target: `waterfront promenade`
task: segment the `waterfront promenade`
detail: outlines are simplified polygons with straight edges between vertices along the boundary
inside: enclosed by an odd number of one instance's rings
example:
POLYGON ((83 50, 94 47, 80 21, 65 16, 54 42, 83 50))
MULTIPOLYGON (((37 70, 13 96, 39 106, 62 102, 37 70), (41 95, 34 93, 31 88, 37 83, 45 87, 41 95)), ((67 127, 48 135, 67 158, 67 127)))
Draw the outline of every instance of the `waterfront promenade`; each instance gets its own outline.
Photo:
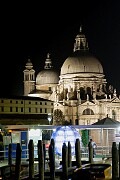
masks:
POLYGON ((81 153, 80 148, 79 141, 76 141, 76 147, 75 145, 76 151, 74 152, 76 152, 75 156, 71 159, 68 153, 68 148, 66 145, 62 147, 62 156, 60 157, 55 155, 54 152, 54 145, 50 144, 48 156, 47 158, 44 158, 43 144, 41 140, 38 143, 38 158, 34 158, 34 145, 32 139, 29 143, 29 150, 28 157, 26 158, 21 158, 21 147, 19 143, 17 144, 16 153, 16 158, 12 158, 10 162, 10 158, 3 158, 5 159, 0 162, 0 169, 1 179, 5 176, 10 175, 10 171, 12 166, 12 173, 16 173, 17 171, 17 176, 21 178, 23 180, 27 180, 30 178, 29 177, 33 176, 32 180, 33 179, 44 175, 44 179, 50 179, 52 174, 54 176, 53 180, 58 179, 59 179, 63 176, 66 176, 61 180, 68 180, 66 179, 73 180, 78 180, 74 178, 79 177, 83 175, 83 174, 81 174, 81 169, 85 169, 85 173, 84 175, 89 174, 91 175, 91 171, 95 174, 96 178, 112 179, 112 176, 117 174, 117 176, 115 180, 117 180, 119 173, 119 165, 118 154, 118 150, 115 143, 113 143, 112 152, 113 153, 106 156, 103 154, 97 154, 95 158, 93 158, 92 150, 90 147, 88 153, 81 153), (99 177, 96 173, 97 170, 99 173, 100 168, 104 166, 105 167, 105 163, 107 168, 105 168, 103 173, 104 173, 105 177, 104 176, 99 178, 99 177), (70 166, 70 162, 71 160, 71 164, 70 166), (88 171, 89 168, 89 173, 88 171))

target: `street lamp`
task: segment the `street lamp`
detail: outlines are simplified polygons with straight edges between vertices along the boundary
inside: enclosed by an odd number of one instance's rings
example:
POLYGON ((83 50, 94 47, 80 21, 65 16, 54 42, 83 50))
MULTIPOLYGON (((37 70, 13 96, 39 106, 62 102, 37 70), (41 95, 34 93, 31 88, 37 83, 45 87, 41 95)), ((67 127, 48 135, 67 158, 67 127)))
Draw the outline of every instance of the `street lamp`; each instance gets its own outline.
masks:
POLYGON ((48 116, 49 126, 51 124, 52 116, 51 118, 51 113, 49 113, 48 116))
MULTIPOLYGON (((51 120, 52 120, 51 114, 48 114, 48 116, 49 126, 51 124, 51 120)), ((49 130, 50 135, 49 133, 51 139, 51 130, 49 130)))
POLYGON ((51 124, 51 117, 48 117, 49 125, 51 124))

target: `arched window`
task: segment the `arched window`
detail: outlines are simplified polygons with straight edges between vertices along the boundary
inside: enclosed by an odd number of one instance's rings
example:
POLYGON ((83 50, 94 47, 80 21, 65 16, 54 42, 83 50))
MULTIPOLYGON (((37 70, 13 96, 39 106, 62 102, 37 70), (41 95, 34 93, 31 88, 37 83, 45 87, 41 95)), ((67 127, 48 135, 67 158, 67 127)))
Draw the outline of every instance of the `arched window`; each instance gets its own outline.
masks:
POLYGON ((114 110, 112 110, 112 119, 116 119, 116 114, 114 110))
POLYGON ((92 109, 88 108, 83 111, 83 115, 94 115, 94 113, 92 109))
POLYGON ((87 94, 91 95, 91 88, 89 87, 87 87, 86 92, 87 90, 87 94))
POLYGON ((79 125, 79 122, 77 118, 75 121, 75 125, 79 125))
POLYGON ((80 98, 83 99, 81 100, 86 99, 85 91, 84 88, 81 87, 80 90, 80 98))

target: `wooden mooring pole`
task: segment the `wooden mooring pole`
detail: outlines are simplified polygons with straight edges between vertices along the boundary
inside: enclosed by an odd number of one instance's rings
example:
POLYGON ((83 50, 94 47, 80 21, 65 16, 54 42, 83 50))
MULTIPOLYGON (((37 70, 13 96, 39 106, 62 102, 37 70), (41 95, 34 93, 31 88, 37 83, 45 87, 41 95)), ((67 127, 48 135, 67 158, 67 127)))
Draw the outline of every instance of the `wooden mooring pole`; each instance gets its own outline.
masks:
POLYGON ((12 144, 10 143, 8 147, 8 164, 10 167, 10 178, 12 175, 12 144))
POLYGON ((68 145, 68 167, 71 167, 72 165, 72 159, 71 148, 71 144, 69 140, 68 145))
POLYGON ((89 159, 89 163, 93 163, 93 147, 91 142, 89 142, 88 147, 88 151, 89 159))
POLYGON ((119 180, 120 178, 120 141, 119 143, 119 180))
POLYGON ((51 141, 49 147, 49 162, 50 172, 50 176, 51 180, 55 180, 55 151, 54 147, 55 149, 54 144, 54 139, 51 139, 51 141))
POLYGON ((28 146, 29 152, 29 180, 32 180, 34 177, 34 146, 33 139, 30 139, 29 142, 28 146))
POLYGON ((77 168, 80 168, 82 166, 81 159, 80 145, 80 140, 78 139, 77 138, 75 144, 75 148, 76 160, 77 168))
POLYGON ((39 178, 40 180, 44 180, 44 155, 43 148, 43 144, 42 140, 38 140, 38 159, 39 173, 39 178))
POLYGON ((67 180, 68 178, 68 148, 65 143, 63 143, 62 150, 62 172, 63 172, 62 176, 62 180, 67 180))
POLYGON ((20 176, 21 164, 21 152, 22 152, 20 143, 17 143, 16 152, 16 157, 15 170, 15 180, 20 180, 20 176))
POLYGON ((112 145, 112 179, 115 180, 118 178, 118 151, 117 147, 116 142, 113 142, 112 145))

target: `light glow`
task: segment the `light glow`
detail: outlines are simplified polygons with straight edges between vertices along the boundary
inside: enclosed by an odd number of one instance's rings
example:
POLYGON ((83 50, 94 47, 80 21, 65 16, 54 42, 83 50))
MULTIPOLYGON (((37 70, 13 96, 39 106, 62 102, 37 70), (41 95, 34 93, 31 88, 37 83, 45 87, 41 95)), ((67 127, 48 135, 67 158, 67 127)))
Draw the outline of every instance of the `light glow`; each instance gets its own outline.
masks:
POLYGON ((67 143, 66 144, 68 147, 68 142, 70 142, 71 146, 71 151, 72 155, 75 155, 75 145, 76 139, 80 139, 80 144, 81 142, 81 137, 79 133, 75 128, 68 126, 61 126, 63 127, 58 127, 55 132, 52 133, 51 139, 54 139, 55 145, 55 153, 61 156, 62 154, 62 149, 63 143, 67 143))

